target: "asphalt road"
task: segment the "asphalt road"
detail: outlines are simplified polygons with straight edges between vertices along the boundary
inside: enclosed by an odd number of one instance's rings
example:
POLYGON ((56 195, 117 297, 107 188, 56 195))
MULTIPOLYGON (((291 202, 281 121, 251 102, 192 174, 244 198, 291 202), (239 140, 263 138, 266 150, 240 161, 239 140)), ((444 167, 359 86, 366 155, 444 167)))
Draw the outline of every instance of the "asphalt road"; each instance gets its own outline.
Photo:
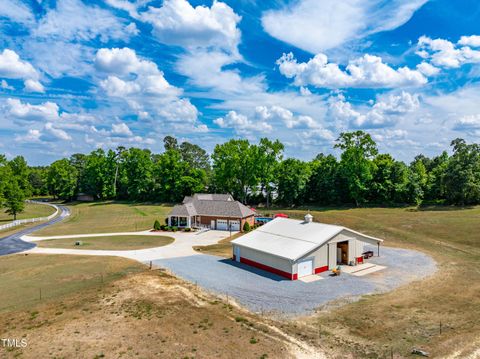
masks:
POLYGON ((66 217, 70 215, 70 211, 66 206, 58 206, 60 212, 59 215, 47 222, 41 223, 37 225, 20 231, 6 237, 0 238, 0 256, 22 252, 30 249, 36 246, 36 244, 30 242, 26 242, 20 239, 24 235, 30 234, 41 229, 59 222, 63 220, 66 217))

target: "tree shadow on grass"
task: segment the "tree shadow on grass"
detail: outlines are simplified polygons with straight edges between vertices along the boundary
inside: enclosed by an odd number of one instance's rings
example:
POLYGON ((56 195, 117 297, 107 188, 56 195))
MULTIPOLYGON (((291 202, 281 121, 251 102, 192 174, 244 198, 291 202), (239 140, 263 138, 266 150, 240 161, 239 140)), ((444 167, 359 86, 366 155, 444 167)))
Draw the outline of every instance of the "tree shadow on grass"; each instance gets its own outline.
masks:
POLYGON ((407 209, 407 211, 412 212, 440 212, 457 211, 470 210, 475 208, 475 206, 464 206, 444 205, 428 205, 424 206, 421 206, 417 208, 411 208, 407 209))

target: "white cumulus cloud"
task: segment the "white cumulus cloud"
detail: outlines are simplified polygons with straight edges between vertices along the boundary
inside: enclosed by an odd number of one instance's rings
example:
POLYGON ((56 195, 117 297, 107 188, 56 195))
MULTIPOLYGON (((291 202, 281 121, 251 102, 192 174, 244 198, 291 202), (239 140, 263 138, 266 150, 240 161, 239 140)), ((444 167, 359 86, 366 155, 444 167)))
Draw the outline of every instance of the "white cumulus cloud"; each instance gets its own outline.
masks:
POLYGON ((329 115, 335 122, 338 129, 348 129, 352 127, 357 128, 379 128, 392 126, 398 123, 401 119, 401 115, 413 112, 418 109, 420 105, 419 97, 417 94, 413 94, 403 91, 399 94, 388 94, 380 98, 370 106, 360 106, 354 107, 351 103, 346 101, 343 95, 339 95, 330 99, 329 111, 329 115))
POLYGON ((132 136, 133 134, 128 125, 123 122, 119 122, 121 123, 116 123, 112 124, 112 129, 111 133, 114 135, 121 136, 132 136))
POLYGON ((240 114, 235 111, 229 111, 226 116, 219 118, 215 119, 213 122, 222 128, 233 128, 237 133, 245 135, 251 132, 267 132, 272 130, 272 126, 264 120, 256 121, 250 120, 246 115, 240 114))
POLYGON ((45 132, 42 136, 42 140, 47 140, 45 141, 54 140, 71 140, 72 138, 67 132, 61 129, 56 127, 51 123, 50 122, 46 124, 44 128, 45 132))
POLYGON ((473 130, 480 130, 480 114, 476 114, 474 115, 466 115, 457 120, 454 125, 454 129, 458 131, 473 130))
POLYGON ((26 61, 22 61, 19 55, 15 51, 8 49, 4 49, 2 53, 0 53, 0 77, 15 79, 38 79, 38 73, 30 63, 26 61))
POLYGON ((24 82, 25 88, 25 89, 27 92, 31 92, 44 93, 45 91, 45 90, 42 84, 38 81, 30 79, 29 79, 24 82))
POLYGON ((211 7, 201 5, 194 7, 186 0, 165 0, 161 7, 157 8, 152 6, 145 12, 141 13, 141 20, 151 23, 154 29, 154 34, 162 43, 180 46, 187 48, 210 47, 215 47, 235 52, 241 35, 237 26, 241 18, 225 3, 218 1, 214 1, 211 7))
POLYGON ((59 119, 59 108, 57 104, 49 101, 36 105, 28 103, 24 103, 17 99, 8 98, 6 102, 7 106, 7 113, 15 118, 26 121, 48 120, 50 121, 59 119))
POLYGON ((480 63, 480 51, 472 48, 478 46, 480 36, 463 36, 457 44, 444 39, 433 39, 426 36, 421 36, 418 41, 418 49, 417 54, 426 60, 430 61, 435 66, 449 68, 457 68, 464 64, 471 63, 480 63))
POLYGON ((406 67, 395 69, 384 63, 380 57, 366 54, 364 56, 350 61, 343 71, 338 64, 329 62, 328 57, 324 54, 319 54, 305 63, 298 63, 292 53, 285 54, 277 61, 280 71, 285 77, 294 79, 294 84, 298 86, 304 86, 311 85, 321 88, 345 88, 349 87, 364 88, 390 88, 419 86, 427 83, 427 79, 420 71, 410 69, 406 67))

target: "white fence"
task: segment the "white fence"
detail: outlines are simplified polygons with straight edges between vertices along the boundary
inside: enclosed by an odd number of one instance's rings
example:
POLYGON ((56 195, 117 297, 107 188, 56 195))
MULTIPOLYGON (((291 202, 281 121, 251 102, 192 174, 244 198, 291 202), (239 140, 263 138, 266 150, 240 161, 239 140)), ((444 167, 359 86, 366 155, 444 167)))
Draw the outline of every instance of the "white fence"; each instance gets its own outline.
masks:
POLYGON ((55 217, 59 212, 59 208, 55 205, 48 203, 36 201, 27 200, 26 202, 28 203, 32 203, 46 205, 55 208, 55 212, 49 216, 48 217, 44 217, 32 218, 28 219, 16 220, 14 221, 0 226, 0 230, 2 230, 14 227, 19 225, 38 222, 47 221, 55 217))

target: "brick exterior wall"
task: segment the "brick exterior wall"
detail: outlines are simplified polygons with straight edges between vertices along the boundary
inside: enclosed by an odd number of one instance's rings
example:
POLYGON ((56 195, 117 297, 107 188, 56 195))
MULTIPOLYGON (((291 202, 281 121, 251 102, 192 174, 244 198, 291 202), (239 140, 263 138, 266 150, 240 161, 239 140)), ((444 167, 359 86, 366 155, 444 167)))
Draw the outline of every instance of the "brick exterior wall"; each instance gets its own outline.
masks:
POLYGON ((247 220, 251 227, 254 225, 254 217, 253 215, 248 217, 242 218, 236 218, 217 216, 200 216, 200 222, 201 224, 210 226, 212 220, 222 219, 225 220, 239 220, 240 222, 240 231, 244 232, 243 231, 243 227, 245 222, 246 222, 247 220))

